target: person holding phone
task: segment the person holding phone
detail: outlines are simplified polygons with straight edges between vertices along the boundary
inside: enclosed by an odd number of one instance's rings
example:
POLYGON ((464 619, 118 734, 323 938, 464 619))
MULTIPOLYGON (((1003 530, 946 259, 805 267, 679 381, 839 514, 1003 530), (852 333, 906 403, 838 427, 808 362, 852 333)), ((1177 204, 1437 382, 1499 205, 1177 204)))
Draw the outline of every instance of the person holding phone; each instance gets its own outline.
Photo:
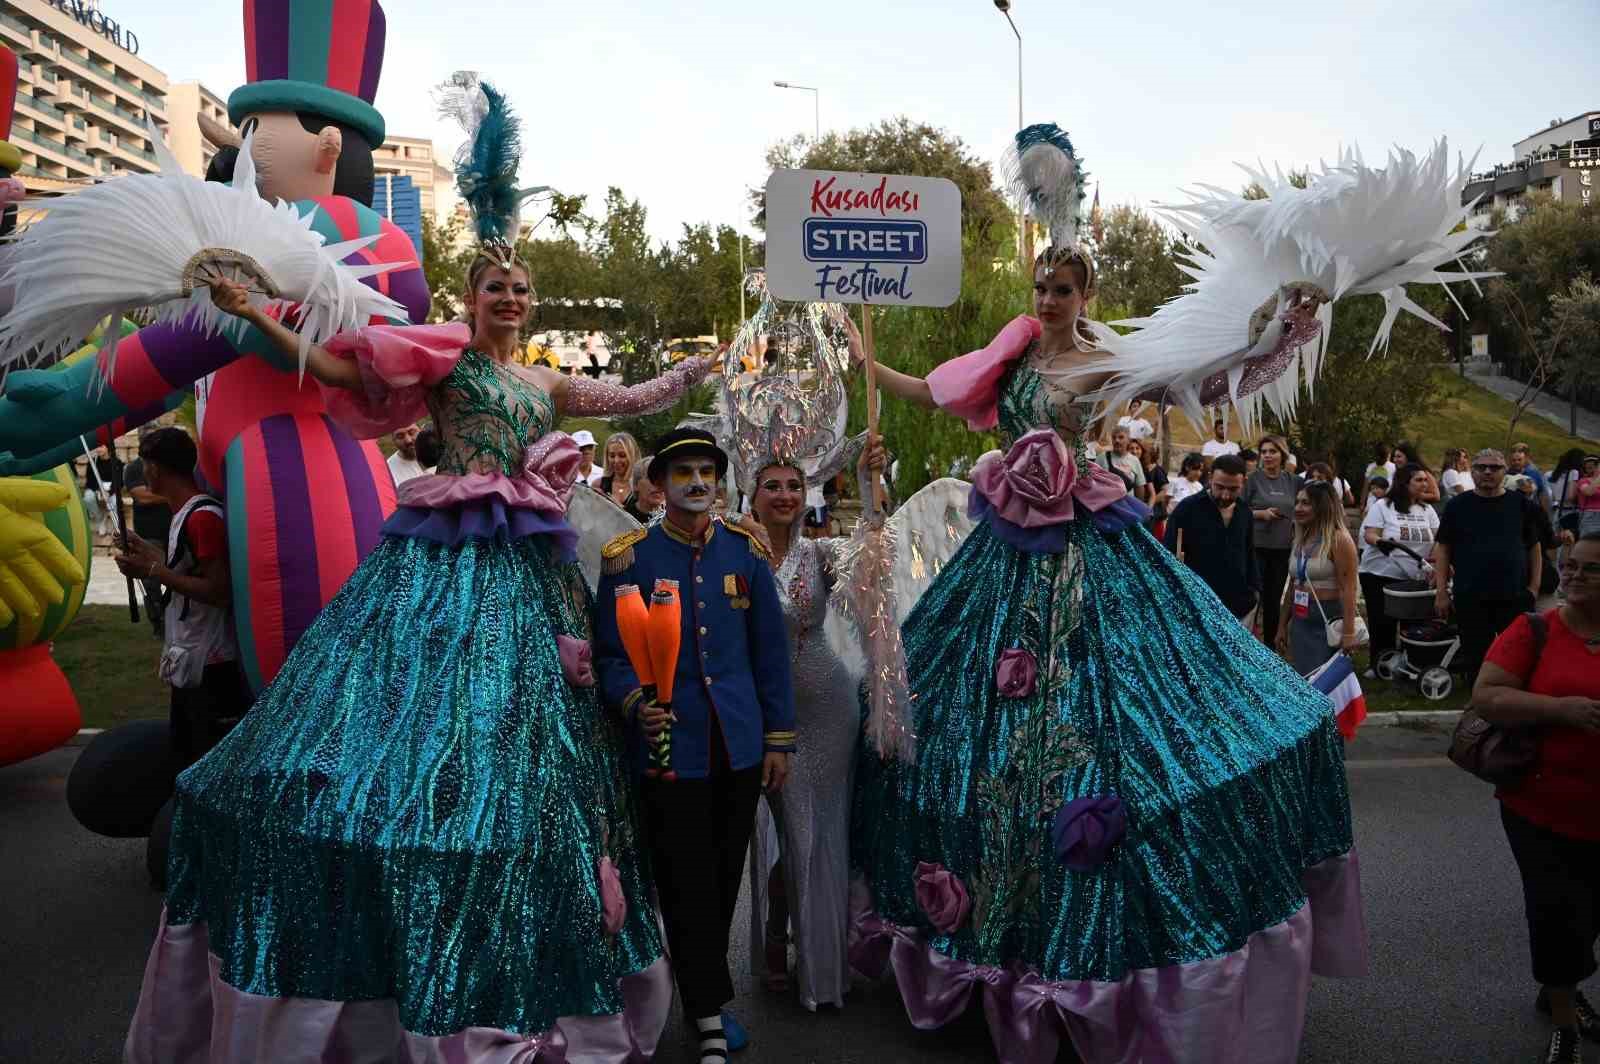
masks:
POLYGON ((174 753, 184 765, 192 764, 218 743, 247 710, 252 700, 237 661, 238 651, 230 607, 232 590, 224 512, 220 501, 202 492, 193 474, 198 455, 193 440, 180 428, 160 428, 144 436, 138 445, 144 489, 172 512, 166 542, 155 543, 132 531, 113 557, 121 572, 158 589, 163 608, 163 649, 158 672, 171 687, 171 729, 174 753))

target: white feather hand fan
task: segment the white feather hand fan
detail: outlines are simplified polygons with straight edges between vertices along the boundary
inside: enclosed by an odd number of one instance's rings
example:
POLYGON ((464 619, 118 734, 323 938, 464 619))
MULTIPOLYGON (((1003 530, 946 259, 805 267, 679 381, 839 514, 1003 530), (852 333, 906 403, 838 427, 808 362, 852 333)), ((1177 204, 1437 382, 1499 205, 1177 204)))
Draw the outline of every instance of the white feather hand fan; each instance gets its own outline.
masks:
POLYGON ((23 204, 48 212, 14 240, 0 286, 15 285, 15 304, 0 323, 0 366, 36 361, 79 347, 102 319, 113 318, 106 373, 114 367, 116 319, 138 309, 160 323, 190 319, 208 333, 242 329, 244 323, 214 308, 207 283, 218 276, 246 284, 257 306, 297 304, 300 314, 289 323, 300 334, 302 368, 310 345, 368 323, 373 316, 407 318, 400 304, 361 283, 362 279, 405 264, 348 265, 341 260, 377 239, 377 235, 331 244, 310 227, 316 215, 285 202, 270 203, 257 193, 249 138, 242 145, 232 186, 184 175, 156 131, 151 131, 162 172, 113 178, 72 194, 23 204))

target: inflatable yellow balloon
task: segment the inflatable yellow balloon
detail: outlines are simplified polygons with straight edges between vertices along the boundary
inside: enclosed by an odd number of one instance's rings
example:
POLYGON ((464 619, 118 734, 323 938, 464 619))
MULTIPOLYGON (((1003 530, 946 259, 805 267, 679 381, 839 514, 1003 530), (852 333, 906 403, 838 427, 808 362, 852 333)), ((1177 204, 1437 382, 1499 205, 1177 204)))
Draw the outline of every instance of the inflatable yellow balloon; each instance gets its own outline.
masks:
POLYGON ((50 657, 49 642, 77 616, 87 589, 92 543, 88 519, 70 468, 64 465, 31 477, 0 478, 0 765, 13 763, 57 747, 75 735, 81 723, 80 708, 62 672, 50 657))

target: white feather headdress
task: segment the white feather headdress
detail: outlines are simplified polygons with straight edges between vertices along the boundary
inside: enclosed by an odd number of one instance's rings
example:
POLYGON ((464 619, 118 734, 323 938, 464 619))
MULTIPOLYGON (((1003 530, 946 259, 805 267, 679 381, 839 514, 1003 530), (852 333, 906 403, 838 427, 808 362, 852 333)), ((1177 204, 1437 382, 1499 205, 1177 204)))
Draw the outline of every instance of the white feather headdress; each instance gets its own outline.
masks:
POLYGON ((1053 123, 1030 125, 1019 131, 1002 159, 1001 174, 1003 182, 1033 220, 1047 228, 1051 248, 1066 252, 1081 252, 1080 240, 1086 174, 1066 132, 1053 123))
POLYGON ((300 336, 302 367, 310 345, 368 323, 373 316, 407 318, 400 304, 360 282, 404 264, 347 264, 344 259, 376 240, 376 235, 331 244, 311 227, 316 215, 285 202, 267 202, 257 191, 249 137, 241 147, 232 186, 184 175, 157 131, 150 129, 161 172, 112 178, 65 197, 26 201, 23 206, 48 212, 15 239, 0 285, 15 285, 15 304, 0 323, 0 366, 38 361, 79 347, 102 319, 113 318, 106 353, 106 374, 113 370, 118 319, 136 311, 158 323, 190 319, 209 333, 242 330, 244 323, 219 311, 211 301, 208 280, 221 275, 250 286, 252 303, 265 307, 296 303, 300 312, 291 325, 300 336))

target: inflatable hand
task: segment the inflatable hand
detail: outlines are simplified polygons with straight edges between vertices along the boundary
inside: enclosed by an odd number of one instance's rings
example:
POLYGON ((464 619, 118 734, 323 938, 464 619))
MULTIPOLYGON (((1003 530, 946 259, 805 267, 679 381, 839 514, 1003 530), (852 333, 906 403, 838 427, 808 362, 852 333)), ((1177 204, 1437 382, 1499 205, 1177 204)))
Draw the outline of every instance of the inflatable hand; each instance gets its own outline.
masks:
POLYGON ((10 625, 17 617, 36 622, 50 606, 64 602, 68 588, 87 579, 82 566, 37 515, 60 507, 71 498, 69 490, 61 484, 22 478, 0 479, 0 629, 10 625))

